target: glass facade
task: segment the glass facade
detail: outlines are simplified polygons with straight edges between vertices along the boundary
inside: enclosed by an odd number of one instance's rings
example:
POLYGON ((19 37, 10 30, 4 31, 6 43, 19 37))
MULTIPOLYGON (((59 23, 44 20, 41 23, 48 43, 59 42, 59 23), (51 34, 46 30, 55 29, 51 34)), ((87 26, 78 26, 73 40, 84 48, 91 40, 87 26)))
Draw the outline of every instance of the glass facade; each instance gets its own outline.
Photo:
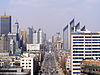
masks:
POLYGON ((11 16, 0 16, 0 34, 9 34, 7 33, 11 32, 11 16))

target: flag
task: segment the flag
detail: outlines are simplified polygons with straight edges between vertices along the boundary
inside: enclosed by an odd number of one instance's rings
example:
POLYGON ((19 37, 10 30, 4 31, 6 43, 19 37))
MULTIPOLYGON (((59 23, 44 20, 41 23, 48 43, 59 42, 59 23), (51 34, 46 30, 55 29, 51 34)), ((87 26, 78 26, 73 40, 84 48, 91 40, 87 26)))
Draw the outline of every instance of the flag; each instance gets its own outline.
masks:
POLYGON ((83 28, 82 27, 81 31, 86 31, 86 29, 84 25, 83 28))
POLYGON ((70 32, 74 32, 74 18, 70 23, 70 32))
POLYGON ((79 30, 80 28, 80 21, 75 27, 75 31, 79 30))

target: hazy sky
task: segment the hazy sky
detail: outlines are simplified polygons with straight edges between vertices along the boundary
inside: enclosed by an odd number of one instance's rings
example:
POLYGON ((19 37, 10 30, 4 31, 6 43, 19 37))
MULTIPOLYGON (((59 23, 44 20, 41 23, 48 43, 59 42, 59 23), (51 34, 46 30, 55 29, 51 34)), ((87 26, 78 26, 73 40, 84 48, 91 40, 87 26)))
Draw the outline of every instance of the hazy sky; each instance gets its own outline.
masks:
POLYGON ((86 25, 87 28, 92 31, 100 31, 100 0, 0 0, 0 15, 3 15, 4 12, 7 12, 7 14, 12 16, 13 18, 11 19, 13 19, 12 23, 13 23, 17 20, 16 19, 18 20, 20 24, 20 28, 26 28, 33 25, 34 29, 43 28, 45 32, 46 32, 49 37, 59 31, 62 32, 63 28, 68 24, 66 23, 69 23, 74 17, 77 24, 78 21, 80 21, 82 26, 85 25, 86 25))

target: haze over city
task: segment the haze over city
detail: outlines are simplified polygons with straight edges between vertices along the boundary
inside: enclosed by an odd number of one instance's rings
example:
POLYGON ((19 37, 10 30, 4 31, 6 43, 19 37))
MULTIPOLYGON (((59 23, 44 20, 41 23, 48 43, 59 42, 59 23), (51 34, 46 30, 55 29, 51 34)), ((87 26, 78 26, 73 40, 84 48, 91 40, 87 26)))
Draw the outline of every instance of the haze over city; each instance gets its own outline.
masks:
POLYGON ((100 0, 0 0, 0 75, 100 75, 100 24, 100 6, 100 0))
POLYGON ((54 35, 55 33, 59 31, 62 32, 63 27, 67 25, 67 23, 73 19, 74 17, 76 21, 76 23, 80 21, 82 26, 85 25, 86 25, 87 29, 91 30, 92 31, 99 31, 100 25, 98 24, 100 24, 99 20, 100 22, 99 16, 100 18, 100 9, 99 11, 100 0, 0 0, 0 14, 3 15, 5 11, 7 15, 11 15, 13 19, 12 24, 14 23, 16 19, 18 20, 20 24, 20 28, 26 28, 30 26, 33 26, 33 28, 37 28, 38 29, 39 27, 44 29, 44 30, 47 34, 48 37, 50 37, 50 35, 54 35))

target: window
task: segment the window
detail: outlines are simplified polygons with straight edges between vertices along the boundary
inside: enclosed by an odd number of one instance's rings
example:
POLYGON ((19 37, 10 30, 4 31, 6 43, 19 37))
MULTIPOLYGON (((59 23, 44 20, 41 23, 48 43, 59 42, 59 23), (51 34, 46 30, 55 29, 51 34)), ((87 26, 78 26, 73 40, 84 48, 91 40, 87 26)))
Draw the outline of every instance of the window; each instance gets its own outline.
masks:
POLYGON ((100 48, 91 48, 94 50, 100 50, 100 48))
POLYGON ((85 48, 85 50, 91 50, 91 48, 85 48))
POLYGON ((80 70, 80 68, 73 68, 73 70, 80 70))
POLYGON ((85 38, 82 36, 73 36, 73 38, 85 38))
POLYGON ((81 63, 81 61, 73 61, 73 63, 81 63))
POLYGON ((85 56, 91 56, 91 54, 85 54, 85 56))
POLYGON ((73 57, 73 59, 83 59, 83 57, 73 57))
POLYGON ((82 39, 73 39, 73 41, 85 41, 82 39))
POLYGON ((91 53, 91 51, 85 51, 85 53, 91 53))
POLYGON ((85 38, 91 38, 91 36, 85 36, 85 38))
POLYGON ((100 54, 93 54, 93 56, 100 56, 100 54))
POLYGON ((80 74, 80 72, 73 72, 73 74, 80 74))
POLYGON ((73 53, 83 53, 83 51, 73 51, 73 53))
POLYGON ((83 50, 85 48, 73 48, 73 50, 83 50))
POLYGON ((94 36, 91 38, 100 38, 100 36, 94 36))
POLYGON ((91 51, 94 53, 100 53, 100 51, 91 51))
POLYGON ((73 54, 73 56, 83 56, 83 54, 73 54))
POLYGON ((93 41, 100 41, 100 39, 93 39, 93 41))
POLYGON ((91 41, 91 39, 85 39, 85 41, 91 41))

